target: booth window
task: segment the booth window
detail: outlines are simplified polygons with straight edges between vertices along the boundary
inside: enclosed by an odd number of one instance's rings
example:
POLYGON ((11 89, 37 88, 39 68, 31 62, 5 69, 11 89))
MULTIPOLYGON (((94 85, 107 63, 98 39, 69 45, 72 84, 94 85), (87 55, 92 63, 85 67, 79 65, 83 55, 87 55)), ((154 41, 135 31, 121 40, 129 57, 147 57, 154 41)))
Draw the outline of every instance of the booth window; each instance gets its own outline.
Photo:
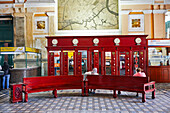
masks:
POLYGON ((170 48, 166 47, 149 47, 148 50, 148 65, 151 66, 166 66, 170 65, 170 48))

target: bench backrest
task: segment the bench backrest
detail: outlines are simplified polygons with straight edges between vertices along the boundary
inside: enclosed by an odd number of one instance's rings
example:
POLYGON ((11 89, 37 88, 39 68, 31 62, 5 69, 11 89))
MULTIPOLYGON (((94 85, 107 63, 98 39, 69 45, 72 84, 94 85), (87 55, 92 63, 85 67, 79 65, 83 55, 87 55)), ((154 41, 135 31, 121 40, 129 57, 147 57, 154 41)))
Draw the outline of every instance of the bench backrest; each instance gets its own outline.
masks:
POLYGON ((147 83, 149 82, 149 78, 147 77, 141 77, 125 76, 121 76, 105 75, 97 75, 99 76, 95 75, 88 75, 87 78, 88 82, 88 86, 96 86, 102 88, 116 88, 114 87, 118 88, 116 87, 122 88, 120 87, 125 88, 135 88, 139 89, 142 88, 142 86, 141 88, 142 84, 147 83))
POLYGON ((42 77, 33 77, 23 78, 23 82, 25 85, 26 83, 29 90, 34 89, 36 89, 44 87, 51 87, 62 88, 60 89, 64 88, 68 88, 67 87, 69 88, 70 86, 74 88, 75 86, 76 88, 79 87, 81 88, 82 86, 82 82, 83 76, 46 76, 42 77))

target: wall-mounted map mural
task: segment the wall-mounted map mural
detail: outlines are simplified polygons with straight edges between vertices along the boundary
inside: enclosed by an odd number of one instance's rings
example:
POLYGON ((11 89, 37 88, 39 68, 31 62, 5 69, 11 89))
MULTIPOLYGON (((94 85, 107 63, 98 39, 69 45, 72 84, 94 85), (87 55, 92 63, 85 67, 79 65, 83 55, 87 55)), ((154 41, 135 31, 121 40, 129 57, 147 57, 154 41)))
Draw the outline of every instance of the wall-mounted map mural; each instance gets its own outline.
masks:
POLYGON ((108 29, 106 30, 115 29, 119 29, 119 19, 118 10, 119 12, 118 5, 118 0, 58 0, 58 30, 103 30, 108 29))

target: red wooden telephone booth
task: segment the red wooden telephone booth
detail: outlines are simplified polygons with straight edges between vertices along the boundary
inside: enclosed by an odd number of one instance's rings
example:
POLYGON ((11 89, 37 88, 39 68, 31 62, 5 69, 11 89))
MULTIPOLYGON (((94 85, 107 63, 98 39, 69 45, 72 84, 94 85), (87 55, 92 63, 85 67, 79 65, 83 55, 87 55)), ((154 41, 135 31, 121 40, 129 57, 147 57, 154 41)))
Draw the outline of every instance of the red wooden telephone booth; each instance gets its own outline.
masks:
POLYGON ((48 49, 48 76, 55 75, 55 69, 53 68, 55 63, 60 60, 60 71, 59 75, 75 75, 79 76, 86 72, 87 71, 91 71, 94 67, 98 69, 98 73, 102 75, 118 75, 127 76, 132 75, 135 73, 135 69, 139 67, 142 68, 145 73, 146 73, 146 45, 147 47, 146 39, 147 35, 115 35, 111 36, 47 36, 48 42, 47 51, 48 49), (55 52, 60 55, 59 59, 54 58, 55 56, 54 57, 55 52))

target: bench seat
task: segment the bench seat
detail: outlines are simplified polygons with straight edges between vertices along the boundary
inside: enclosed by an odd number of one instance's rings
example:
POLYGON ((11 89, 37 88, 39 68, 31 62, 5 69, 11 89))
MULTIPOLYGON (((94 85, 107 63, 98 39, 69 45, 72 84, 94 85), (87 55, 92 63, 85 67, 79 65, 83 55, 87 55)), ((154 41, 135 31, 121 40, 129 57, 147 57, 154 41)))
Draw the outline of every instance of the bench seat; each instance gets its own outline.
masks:
POLYGON ((83 76, 46 76, 44 77, 35 77, 23 78, 23 83, 24 83, 23 87, 23 91, 25 95, 25 102, 29 101, 28 100, 28 93, 32 93, 46 91, 53 91, 54 98, 55 97, 57 97, 57 90, 72 89, 82 89, 82 94, 84 97, 84 82, 81 80, 83 80, 83 76))
POLYGON ((85 82, 86 92, 85 90, 87 97, 88 95, 88 90, 91 89, 106 89, 113 90, 114 93, 113 96, 115 99, 117 96, 116 91, 126 91, 133 92, 142 93, 142 102, 145 102, 146 100, 146 96, 145 94, 149 92, 152 92, 152 99, 156 98, 155 97, 155 82, 149 82, 149 78, 147 77, 141 77, 125 76, 121 76, 105 75, 101 76, 103 75, 95 76, 97 75, 89 75, 88 74, 87 79, 85 82))

